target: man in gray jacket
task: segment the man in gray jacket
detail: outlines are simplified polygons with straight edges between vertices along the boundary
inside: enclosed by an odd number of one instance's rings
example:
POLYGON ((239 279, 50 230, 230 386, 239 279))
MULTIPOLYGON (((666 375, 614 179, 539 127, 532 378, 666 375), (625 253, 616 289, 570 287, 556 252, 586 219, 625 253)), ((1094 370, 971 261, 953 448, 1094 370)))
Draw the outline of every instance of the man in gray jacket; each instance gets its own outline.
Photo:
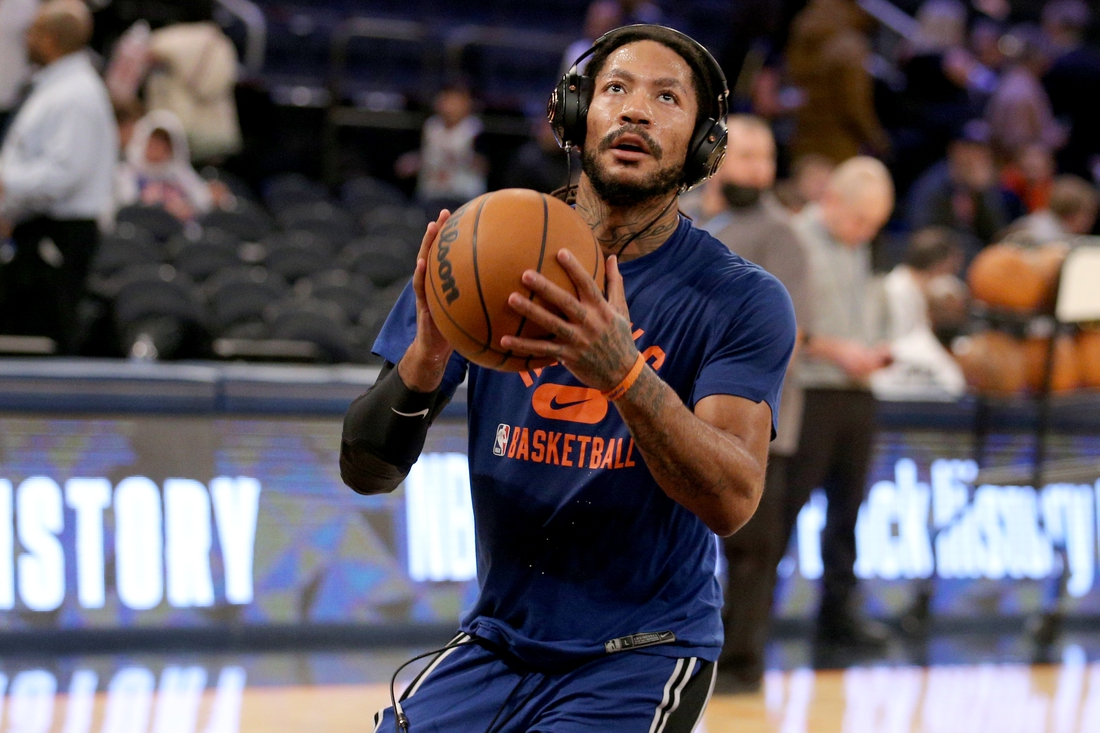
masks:
MULTIPOLYGON (((729 571, 724 613, 725 641, 719 663, 716 687, 721 692, 754 691, 760 687, 776 578, 775 567, 785 550, 783 539, 783 512, 788 463, 797 448, 802 412, 803 392, 796 379, 789 378, 784 382, 776 438, 770 445, 764 493, 756 513, 746 526, 723 541, 729 571)), ((779 279, 791 296, 800 333, 808 316, 809 290, 806 256, 784 210, 771 192, 776 177, 776 145, 767 122, 754 116, 735 115, 728 118, 728 142, 726 160, 703 194, 712 214, 702 227, 740 256, 760 266, 779 279)))

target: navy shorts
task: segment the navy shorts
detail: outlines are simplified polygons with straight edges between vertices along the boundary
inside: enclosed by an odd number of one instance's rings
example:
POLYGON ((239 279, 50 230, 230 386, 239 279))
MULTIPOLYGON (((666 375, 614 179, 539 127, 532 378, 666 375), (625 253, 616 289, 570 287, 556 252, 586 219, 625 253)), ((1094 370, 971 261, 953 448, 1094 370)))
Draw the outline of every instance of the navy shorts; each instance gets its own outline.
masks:
MULTIPOLYGON (((436 655, 402 694, 400 703, 409 722, 409 733, 607 733, 692 733, 702 716, 714 687, 715 664, 698 658, 671 658, 631 652, 608 655, 560 675, 519 670, 505 663, 496 653, 475 643, 467 643, 436 655)), ((393 709, 388 707, 374 716, 376 733, 394 732, 393 709)), ((469 642, 472 637, 462 634, 451 643, 469 642)))

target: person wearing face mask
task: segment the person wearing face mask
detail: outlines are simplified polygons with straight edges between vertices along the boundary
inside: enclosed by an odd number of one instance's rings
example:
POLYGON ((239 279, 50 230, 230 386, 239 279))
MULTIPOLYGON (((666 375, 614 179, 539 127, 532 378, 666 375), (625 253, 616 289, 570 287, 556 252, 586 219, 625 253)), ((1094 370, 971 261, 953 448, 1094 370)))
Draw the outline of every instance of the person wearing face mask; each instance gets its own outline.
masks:
MULTIPOLYGON (((785 381, 780 407, 776 440, 770 445, 764 492, 755 516, 737 533, 724 539, 727 570, 726 604, 723 613, 725 637, 715 689, 726 693, 755 691, 761 687, 764 668, 764 655, 776 578, 775 568, 786 547, 780 544, 787 470, 790 457, 796 451, 802 412, 802 389, 793 378, 785 381)), ((790 294, 799 328, 808 319, 809 291, 806 257, 786 214, 771 192, 776 177, 776 148, 773 134, 765 121, 753 116, 735 115, 728 118, 728 139, 726 159, 703 193, 703 216, 710 214, 702 227, 736 254, 760 266, 780 280, 790 294)))

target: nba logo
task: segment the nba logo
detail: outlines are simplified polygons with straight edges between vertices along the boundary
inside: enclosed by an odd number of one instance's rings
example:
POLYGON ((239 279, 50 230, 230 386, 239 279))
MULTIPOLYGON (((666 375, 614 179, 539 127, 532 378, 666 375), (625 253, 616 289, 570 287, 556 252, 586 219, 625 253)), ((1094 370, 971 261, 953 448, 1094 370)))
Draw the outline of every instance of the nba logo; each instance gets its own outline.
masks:
POLYGON ((504 456, 507 446, 510 429, 507 424, 500 424, 497 429, 493 452, 497 456, 504 456))

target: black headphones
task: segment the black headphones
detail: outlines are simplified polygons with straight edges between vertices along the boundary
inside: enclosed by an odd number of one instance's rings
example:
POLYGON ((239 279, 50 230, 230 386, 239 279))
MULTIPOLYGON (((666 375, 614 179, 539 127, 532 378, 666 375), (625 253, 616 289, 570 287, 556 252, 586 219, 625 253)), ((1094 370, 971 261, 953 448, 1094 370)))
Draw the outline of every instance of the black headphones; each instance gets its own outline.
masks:
POLYGON ((660 42, 672 35, 698 50, 706 65, 707 85, 711 90, 719 90, 717 98, 709 100, 700 100, 700 104, 711 103, 713 115, 697 123, 686 156, 681 190, 685 191, 701 183, 714 174, 724 159, 727 138, 726 119, 728 112, 728 89, 725 75, 715 59, 701 44, 679 31, 659 25, 636 24, 612 30, 595 41, 592 47, 579 57, 562 78, 551 95, 548 103, 547 116, 559 145, 568 152, 574 147, 584 145, 587 128, 587 115, 594 88, 594 79, 578 72, 578 65, 601 48, 613 42, 621 35, 628 34, 660 42))

